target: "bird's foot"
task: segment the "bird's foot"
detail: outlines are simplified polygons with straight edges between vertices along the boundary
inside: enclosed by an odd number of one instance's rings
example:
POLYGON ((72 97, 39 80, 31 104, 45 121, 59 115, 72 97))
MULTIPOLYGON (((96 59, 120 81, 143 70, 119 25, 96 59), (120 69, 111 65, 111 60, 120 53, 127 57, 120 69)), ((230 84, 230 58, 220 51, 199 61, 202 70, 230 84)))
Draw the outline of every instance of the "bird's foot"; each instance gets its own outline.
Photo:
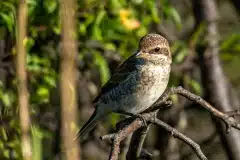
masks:
POLYGON ((138 118, 143 121, 144 127, 148 127, 148 125, 146 119, 140 114, 135 114, 134 116, 138 118))
POLYGON ((144 125, 144 127, 147 127, 148 125, 145 118, 140 114, 135 114, 123 111, 119 111, 117 112, 128 116, 129 116, 138 118, 143 121, 144 125))

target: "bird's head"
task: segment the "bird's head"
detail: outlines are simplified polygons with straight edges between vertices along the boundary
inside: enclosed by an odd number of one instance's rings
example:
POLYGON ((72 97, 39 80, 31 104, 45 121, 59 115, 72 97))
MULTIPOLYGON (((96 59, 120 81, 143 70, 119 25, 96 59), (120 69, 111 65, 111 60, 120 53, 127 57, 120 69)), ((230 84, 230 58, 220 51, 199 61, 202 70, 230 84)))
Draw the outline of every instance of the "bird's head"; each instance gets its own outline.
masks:
POLYGON ((139 46, 139 56, 140 56, 154 62, 161 61, 163 61, 171 63, 171 54, 169 45, 167 40, 162 36, 158 34, 148 34, 146 35, 140 39, 139 46))

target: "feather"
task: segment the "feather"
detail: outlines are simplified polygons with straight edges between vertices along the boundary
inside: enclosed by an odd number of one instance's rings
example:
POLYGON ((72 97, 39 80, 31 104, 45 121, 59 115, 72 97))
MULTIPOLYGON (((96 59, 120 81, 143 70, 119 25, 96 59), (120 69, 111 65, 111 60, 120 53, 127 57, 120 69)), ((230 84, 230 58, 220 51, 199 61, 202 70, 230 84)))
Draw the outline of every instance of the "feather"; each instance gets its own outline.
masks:
POLYGON ((76 139, 81 137, 83 136, 90 131, 95 127, 100 117, 97 115, 97 111, 95 110, 91 117, 89 119, 83 126, 77 134, 77 135, 76 139))
POLYGON ((124 63, 123 63, 118 67, 115 74, 113 74, 113 75, 102 88, 101 92, 99 94, 94 100, 93 102, 95 103, 101 99, 102 95, 104 95, 120 85, 122 83, 126 81, 133 72, 139 69, 139 67, 143 66, 146 62, 147 61, 143 58, 138 56, 141 54, 138 52, 129 57, 124 63))

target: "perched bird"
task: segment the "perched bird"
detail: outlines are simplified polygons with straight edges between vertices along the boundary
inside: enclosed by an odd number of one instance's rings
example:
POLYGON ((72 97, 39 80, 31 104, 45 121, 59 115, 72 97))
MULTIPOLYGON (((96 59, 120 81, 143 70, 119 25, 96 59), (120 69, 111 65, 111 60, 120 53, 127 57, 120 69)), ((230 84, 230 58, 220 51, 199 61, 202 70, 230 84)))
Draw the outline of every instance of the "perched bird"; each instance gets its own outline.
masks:
POLYGON ((86 122, 78 133, 76 137, 81 137, 91 130, 97 124, 101 118, 105 117, 112 112, 125 114, 128 115, 136 115, 146 110, 162 95, 166 88, 169 80, 170 71, 171 67, 171 54, 168 42, 165 38, 160 35, 156 34, 148 34, 140 39, 138 51, 130 57, 124 62, 118 68, 107 83, 103 86, 101 91, 94 101, 96 104, 96 108, 90 119, 86 122))

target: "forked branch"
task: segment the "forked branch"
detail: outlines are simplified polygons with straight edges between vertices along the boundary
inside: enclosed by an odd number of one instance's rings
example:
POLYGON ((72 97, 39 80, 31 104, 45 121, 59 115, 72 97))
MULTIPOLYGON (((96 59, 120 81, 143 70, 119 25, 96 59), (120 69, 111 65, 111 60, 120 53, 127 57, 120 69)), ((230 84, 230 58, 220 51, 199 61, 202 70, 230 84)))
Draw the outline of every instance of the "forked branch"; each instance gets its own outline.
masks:
MULTIPOLYGON (((196 153, 200 160, 207 160, 206 156, 203 153, 199 145, 185 135, 181 133, 167 124, 160 120, 156 118, 156 111, 163 105, 165 105, 169 103, 168 99, 169 99, 171 95, 176 94, 178 94, 198 104, 208 110, 211 114, 220 119, 226 124, 227 128, 227 132, 229 132, 232 127, 237 129, 240 130, 240 123, 237 122, 234 117, 235 115, 239 115, 239 111, 237 111, 229 113, 223 113, 216 109, 206 101, 199 96, 196 95, 186 90, 181 87, 173 87, 169 89, 168 89, 156 103, 149 109, 147 113, 143 113, 142 115, 146 122, 163 128, 175 137, 181 140, 191 147, 196 153)), ((120 126, 117 130, 117 131, 118 132, 107 135, 101 137, 102 140, 107 139, 112 140, 111 152, 110 153, 109 160, 117 160, 118 158, 118 154, 120 150, 119 145, 120 147, 120 142, 125 139, 128 135, 134 132, 138 129, 142 127, 146 127, 143 121, 139 118, 130 117, 120 122, 119 121, 120 126)), ((135 157, 138 158, 140 157, 135 157)))

